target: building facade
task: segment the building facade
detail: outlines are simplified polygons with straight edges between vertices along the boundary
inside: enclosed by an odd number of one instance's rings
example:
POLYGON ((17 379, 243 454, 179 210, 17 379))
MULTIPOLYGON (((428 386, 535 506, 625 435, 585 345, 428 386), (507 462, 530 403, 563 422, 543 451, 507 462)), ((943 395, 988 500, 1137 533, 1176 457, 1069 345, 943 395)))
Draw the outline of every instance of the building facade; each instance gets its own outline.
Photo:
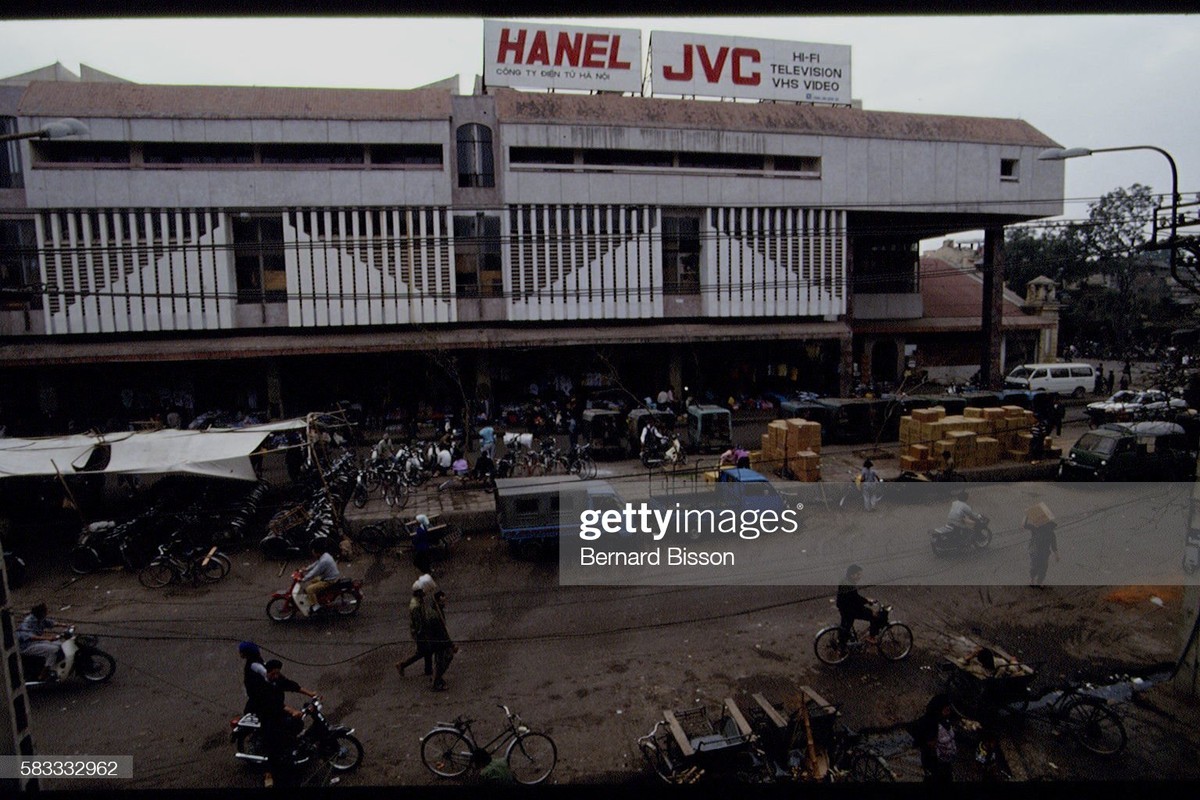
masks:
POLYGON ((747 388, 768 365, 788 364, 798 387, 837 394, 852 378, 854 323, 921 318, 919 240, 1062 213, 1063 164, 1035 159, 1053 141, 1023 121, 881 112, 845 107, 490 90, 461 96, 445 85, 405 91, 142 85, 108 80, 37 80, 0 89, 0 116, 9 131, 32 131, 60 117, 80 118, 91 132, 85 138, 7 142, 0 194, 3 276, 0 310, 0 368, 4 369, 3 409, 33 415, 133 413, 182 393, 194 407, 235 405, 288 414, 345 397, 382 406, 410 401, 417 389, 462 393, 499 402, 531 382, 625 386, 640 396, 664 388, 721 394, 747 388))

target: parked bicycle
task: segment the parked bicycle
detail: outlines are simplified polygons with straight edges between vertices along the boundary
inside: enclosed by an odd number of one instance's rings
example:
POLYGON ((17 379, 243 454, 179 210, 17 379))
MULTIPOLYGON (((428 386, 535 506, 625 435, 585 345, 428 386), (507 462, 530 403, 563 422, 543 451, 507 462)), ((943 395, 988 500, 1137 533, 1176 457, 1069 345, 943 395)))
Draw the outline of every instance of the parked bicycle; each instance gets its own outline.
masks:
POLYGON ((186 548, 178 538, 160 546, 158 555, 138 572, 138 580, 144 587, 156 589, 175 583, 191 582, 193 586, 216 582, 224 578, 231 569, 231 560, 214 546, 210 548, 186 548))
MULTIPOLYGON (((863 651, 873 644, 860 637, 854 625, 844 634, 839 624, 825 627, 818 632, 814 639, 814 651, 819 660, 828 665, 838 665, 845 661, 852 655, 863 651)), ((911 653, 913 641, 912 631, 906 624, 888 620, 892 606, 876 604, 882 617, 882 623, 873 645, 884 658, 893 662, 905 659, 911 653)))
POLYGON ((518 784, 533 785, 541 783, 549 777, 557 763, 557 749, 553 740, 546 734, 530 730, 506 705, 499 705, 505 716, 505 726, 498 735, 483 745, 477 743, 471 727, 474 721, 461 715, 451 723, 439 722, 421 740, 421 761, 435 776, 452 778, 461 776, 473 767, 479 769, 489 764, 494 753, 505 747, 504 758, 510 772, 518 784))

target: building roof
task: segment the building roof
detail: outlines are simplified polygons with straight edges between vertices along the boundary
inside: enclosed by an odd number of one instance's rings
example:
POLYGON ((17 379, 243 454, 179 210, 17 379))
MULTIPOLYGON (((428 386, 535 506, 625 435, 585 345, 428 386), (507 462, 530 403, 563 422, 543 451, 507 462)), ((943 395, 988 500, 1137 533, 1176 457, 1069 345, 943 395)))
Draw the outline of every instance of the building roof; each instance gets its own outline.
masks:
POLYGON ((451 115, 451 91, 446 88, 403 90, 267 87, 189 86, 57 81, 36 81, 29 84, 19 104, 18 115, 35 117, 211 119, 241 119, 376 120, 383 121, 448 119, 451 115))
POLYGON ((497 116, 499 123, 615 125, 750 131, 887 139, 991 143, 1049 147, 1060 146, 1023 120, 873 111, 852 108, 779 103, 726 102, 608 95, 582 95, 521 92, 509 89, 495 89, 497 116))
MULTIPOLYGON (((854 321, 853 326, 856 333, 905 332, 969 332, 982 330, 983 276, 971 268, 963 268, 941 259, 926 256, 920 259, 920 290, 924 314, 919 320, 884 320, 854 321)), ((1006 288, 1003 293, 1002 328, 1009 330, 1028 330, 1048 328, 1057 326, 1057 318, 1026 314, 1020 309, 1024 299, 1006 288)))

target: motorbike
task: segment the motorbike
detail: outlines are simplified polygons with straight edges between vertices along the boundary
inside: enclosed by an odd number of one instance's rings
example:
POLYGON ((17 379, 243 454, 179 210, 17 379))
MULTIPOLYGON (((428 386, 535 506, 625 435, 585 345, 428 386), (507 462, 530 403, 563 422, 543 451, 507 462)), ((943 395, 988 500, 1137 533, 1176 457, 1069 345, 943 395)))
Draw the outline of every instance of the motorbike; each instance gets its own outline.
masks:
MULTIPOLYGON (((76 676, 90 683, 104 683, 111 679, 116 670, 116 663, 113 657, 96 647, 98 640, 94 635, 77 635, 74 626, 70 626, 57 638, 60 649, 59 657, 49 670, 49 677, 45 680, 26 680, 26 687, 34 687, 62 682, 71 676, 76 676)), ((27 676, 31 675, 38 676, 42 671, 41 659, 25 656, 23 665, 27 676)))
MULTIPOLYGON (((362 600, 362 581, 350 578, 341 578, 319 592, 317 596, 320 607, 317 611, 317 615, 332 614, 339 616, 351 616, 357 613, 362 600)), ((298 615, 304 617, 312 616, 307 594, 303 587, 302 571, 297 570, 292 575, 292 584, 290 588, 273 594, 266 607, 266 612, 269 618, 275 621, 287 621, 298 615)))
POLYGON ((683 465, 686 460, 685 450, 678 435, 661 438, 648 436, 641 450, 640 458, 644 466, 651 469, 666 465, 683 465))
POLYGON ((946 524, 929 531, 933 551, 935 555, 940 556, 946 555, 952 552, 981 549, 988 546, 992 538, 992 533, 989 526, 989 519, 981 514, 979 522, 962 526, 946 524))
MULTIPOLYGON (((302 710, 303 718, 299 723, 300 728, 290 755, 290 766, 295 769, 320 761, 326 763, 336 772, 348 772, 358 767, 364 757, 364 749, 351 727, 330 725, 323 712, 323 707, 319 698, 313 698, 306 703, 302 710), (306 728, 304 720, 309 720, 306 728)), ((260 720, 256 714, 248 713, 231 720, 231 739, 235 746, 235 758, 264 765, 268 758, 260 720)))

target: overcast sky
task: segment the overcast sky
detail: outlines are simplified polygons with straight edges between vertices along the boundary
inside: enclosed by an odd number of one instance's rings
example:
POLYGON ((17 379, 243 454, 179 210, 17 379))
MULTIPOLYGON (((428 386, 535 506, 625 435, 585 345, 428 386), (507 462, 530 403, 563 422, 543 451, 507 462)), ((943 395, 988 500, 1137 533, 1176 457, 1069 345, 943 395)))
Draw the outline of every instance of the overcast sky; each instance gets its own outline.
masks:
MULTIPOLYGON (((1200 16, 1102 16, 928 17, 713 17, 526 20, 642 29, 643 51, 653 30, 734 35, 787 41, 851 45, 853 94, 865 109, 1023 119, 1063 145, 1095 148, 1153 144, 1170 152, 1178 163, 1180 190, 1188 195, 1200 191, 1200 104, 1196 100, 1197 55, 1200 51, 1200 16)), ((15 75, 59 61, 76 73, 81 63, 139 83, 383 88, 411 88, 459 74, 464 92, 482 70, 483 24, 480 18, 406 18, 24 21, 0 21, 0 76, 15 75)), ((1170 170, 1163 156, 1150 152, 1101 154, 1068 162, 1066 190, 1066 217, 1084 217, 1088 200, 1138 181, 1165 195, 1170 191, 1170 170)))

